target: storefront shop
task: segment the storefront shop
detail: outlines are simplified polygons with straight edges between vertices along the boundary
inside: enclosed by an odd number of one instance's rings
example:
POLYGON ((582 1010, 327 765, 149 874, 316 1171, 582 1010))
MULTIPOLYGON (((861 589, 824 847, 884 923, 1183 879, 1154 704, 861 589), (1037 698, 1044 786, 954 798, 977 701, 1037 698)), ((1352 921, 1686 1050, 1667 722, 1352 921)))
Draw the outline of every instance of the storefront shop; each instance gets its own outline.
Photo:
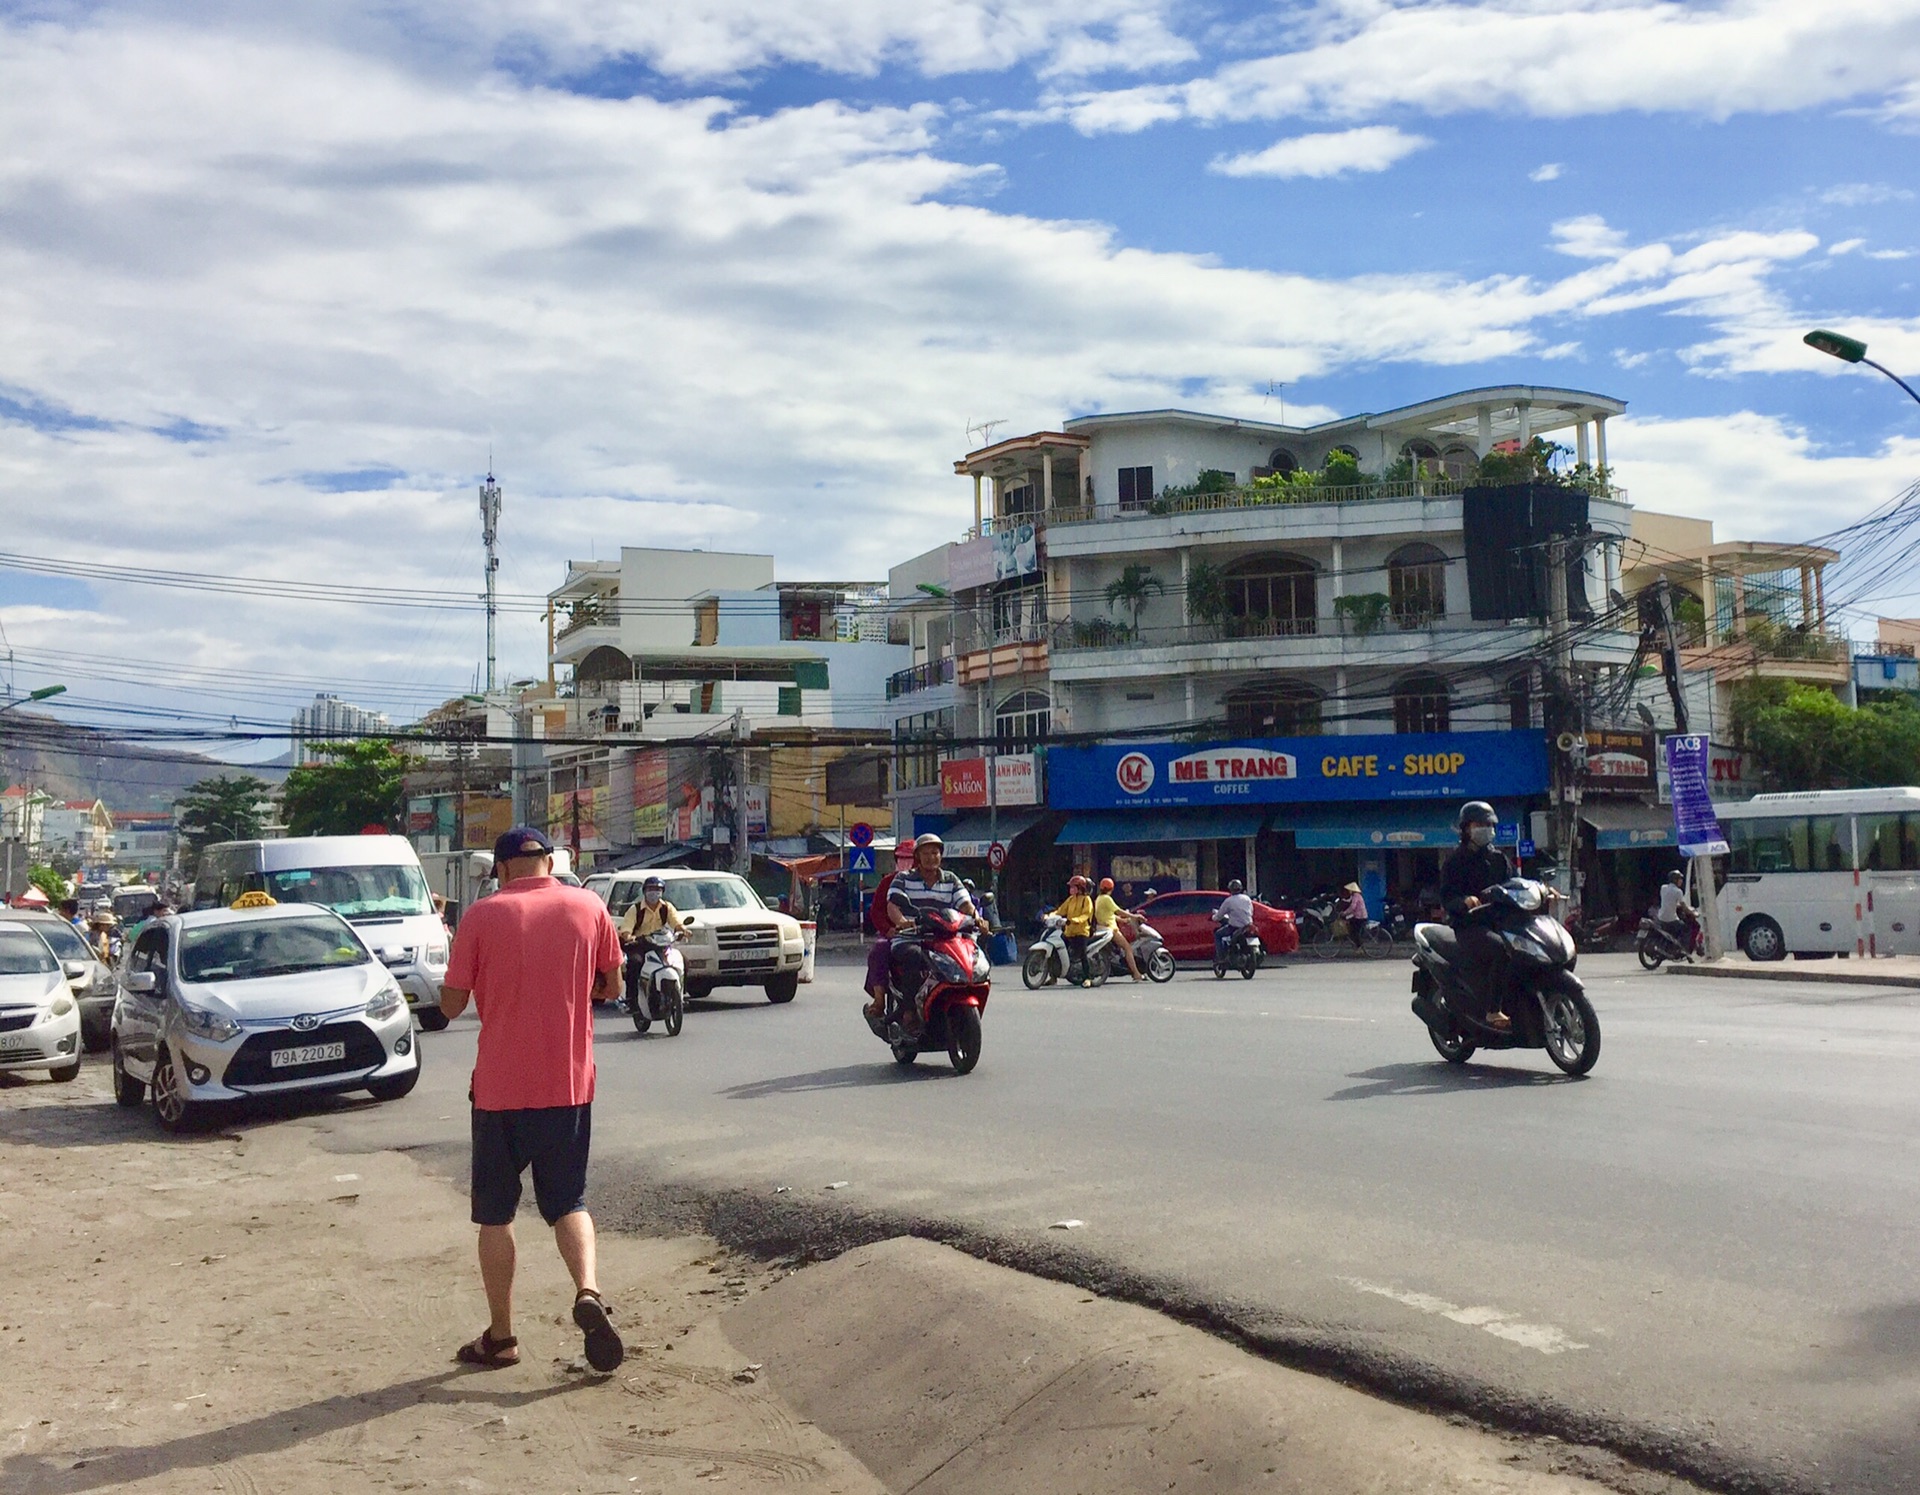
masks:
POLYGON ((1536 732, 1481 732, 1269 739, 1213 744, 1151 743, 1052 748, 1048 755, 1049 804, 1071 813, 1055 839, 1070 848, 1076 865, 1096 876, 1147 872, 1152 885, 1215 888, 1238 876, 1263 899, 1295 902, 1321 887, 1357 879, 1375 912, 1390 893, 1411 896, 1437 872, 1440 857, 1458 840, 1452 825, 1460 803, 1471 798, 1491 799, 1502 817, 1502 839, 1516 844, 1525 812, 1548 787, 1545 742, 1536 732))

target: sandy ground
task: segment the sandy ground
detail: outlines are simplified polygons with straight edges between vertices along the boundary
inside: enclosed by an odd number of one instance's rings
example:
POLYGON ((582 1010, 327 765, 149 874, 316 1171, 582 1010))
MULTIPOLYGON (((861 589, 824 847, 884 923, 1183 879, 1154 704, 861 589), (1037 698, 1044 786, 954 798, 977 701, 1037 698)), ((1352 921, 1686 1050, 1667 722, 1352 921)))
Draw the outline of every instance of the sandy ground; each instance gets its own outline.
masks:
POLYGON ((883 1488, 850 1454, 788 1409, 716 1328, 717 1313, 765 1287, 775 1275, 699 1241, 601 1237, 601 1278, 630 1354, 610 1379, 585 1371, 565 1272, 538 1217, 521 1217, 520 1367, 485 1373, 454 1366, 451 1355, 486 1322, 463 1197, 398 1153, 330 1156, 308 1123, 261 1118, 185 1141, 161 1137, 147 1111, 119 1111, 105 1092, 106 1069, 92 1064, 73 1085, 0 1078, 0 1257, 9 1265, 0 1318, 0 1485, 7 1495, 102 1490, 218 1491, 241 1495, 370 1490, 654 1492, 780 1487, 860 1495, 883 1488))

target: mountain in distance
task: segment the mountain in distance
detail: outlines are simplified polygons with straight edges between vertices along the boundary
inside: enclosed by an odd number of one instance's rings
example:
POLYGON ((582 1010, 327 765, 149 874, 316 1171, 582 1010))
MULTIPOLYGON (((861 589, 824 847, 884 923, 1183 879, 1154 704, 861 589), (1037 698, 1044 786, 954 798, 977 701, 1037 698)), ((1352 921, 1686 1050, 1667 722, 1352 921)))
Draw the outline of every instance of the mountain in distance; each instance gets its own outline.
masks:
POLYGON ((38 789, 61 801, 102 800, 110 810, 136 812, 169 812, 178 794, 201 780, 219 774, 249 773, 274 786, 285 780, 291 756, 290 751, 271 763, 234 764, 192 752, 150 746, 101 731, 18 710, 0 715, 0 786, 20 784, 38 789))

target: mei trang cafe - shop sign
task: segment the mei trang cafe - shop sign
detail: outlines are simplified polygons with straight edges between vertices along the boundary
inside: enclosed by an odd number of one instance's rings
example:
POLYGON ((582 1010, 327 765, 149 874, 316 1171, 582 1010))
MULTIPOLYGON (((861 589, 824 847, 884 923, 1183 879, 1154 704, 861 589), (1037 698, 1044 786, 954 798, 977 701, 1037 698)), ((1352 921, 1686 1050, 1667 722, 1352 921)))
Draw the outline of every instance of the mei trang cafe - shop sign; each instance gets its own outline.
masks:
POLYGON ((1266 739, 1215 744, 1155 743, 1050 748, 1048 755, 1049 804, 1058 809, 1145 809, 1368 800, 1515 797, 1541 792, 1548 784, 1546 744, 1541 733, 1499 731, 1266 739))

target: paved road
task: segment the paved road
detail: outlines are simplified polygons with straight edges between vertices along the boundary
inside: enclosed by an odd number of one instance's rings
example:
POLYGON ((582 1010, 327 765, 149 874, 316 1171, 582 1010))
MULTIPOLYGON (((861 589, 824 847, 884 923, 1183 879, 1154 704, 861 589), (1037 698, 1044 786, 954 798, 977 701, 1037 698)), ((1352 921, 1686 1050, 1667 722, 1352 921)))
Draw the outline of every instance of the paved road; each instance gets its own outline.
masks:
MULTIPOLYGON (((1447 1068, 1408 1012, 1404 964, 1293 964, 1245 982, 1184 973, 1168 987, 1028 994, 1013 979, 992 1000, 981 1067, 964 1080, 930 1059, 901 1072, 856 1017, 856 969, 830 966, 785 1009, 747 998, 698 1008, 677 1040, 605 1022, 595 1140, 601 1187, 615 1193, 642 1177, 948 1219, 1036 1249, 1061 1240, 1214 1304, 1238 1326, 1407 1387, 1437 1387, 1645 1449, 1670 1446, 1683 1463, 1759 1490, 1920 1491, 1920 992, 1647 977, 1618 957, 1582 962, 1605 1032, 1604 1054, 1590 1079, 1567 1082, 1536 1052, 1447 1068), (1085 1224, 1067 1236, 1046 1228, 1069 1217, 1085 1224)), ((471 1020, 426 1039, 430 1076, 404 1105, 336 1114, 338 1144, 460 1139, 471 1020)))

